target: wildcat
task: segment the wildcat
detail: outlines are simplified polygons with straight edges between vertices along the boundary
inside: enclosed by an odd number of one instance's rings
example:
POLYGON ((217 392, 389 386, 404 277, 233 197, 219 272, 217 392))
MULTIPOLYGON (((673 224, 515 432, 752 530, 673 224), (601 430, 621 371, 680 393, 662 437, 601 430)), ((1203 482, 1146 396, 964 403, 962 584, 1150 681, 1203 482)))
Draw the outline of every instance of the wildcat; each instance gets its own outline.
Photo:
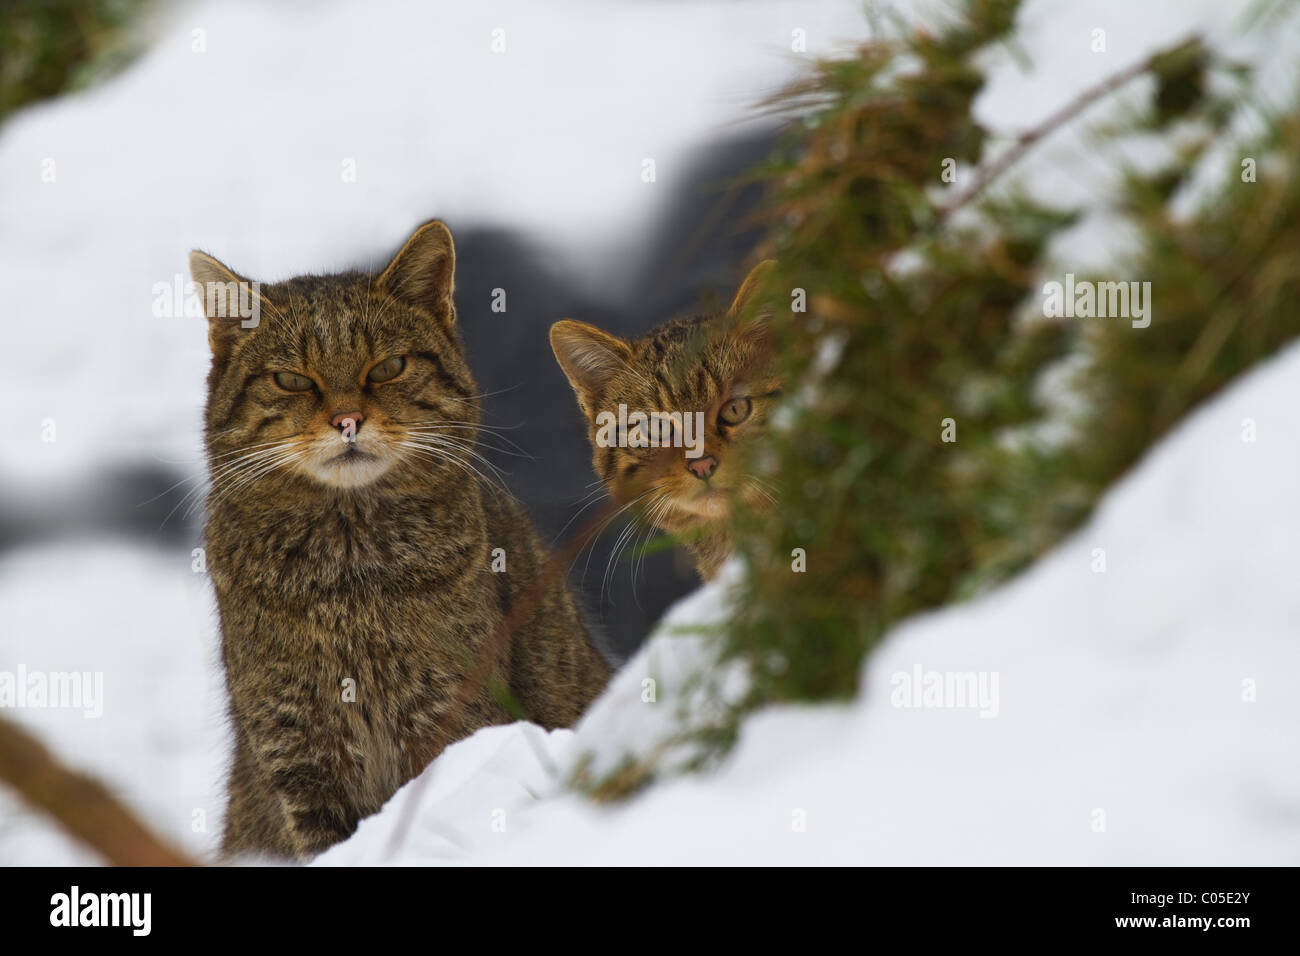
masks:
POLYGON ((607 683, 610 667, 589 642, 577 606, 563 581, 534 585, 548 556, 520 504, 479 477, 477 394, 455 328, 453 241, 447 227, 435 220, 419 228, 378 278, 359 273, 299 277, 259 287, 200 251, 190 254, 191 274, 201 290, 253 291, 255 319, 205 294, 212 358, 205 432, 212 479, 205 532, 207 560, 217 598, 235 747, 222 852, 307 858, 343 839, 445 747, 482 727, 512 721, 508 700, 547 729, 572 724, 607 683), (470 681, 497 626, 518 600, 531 597, 536 607, 479 684, 470 681))
POLYGON ((775 263, 767 259, 749 274, 726 311, 667 321, 644 336, 628 341, 584 323, 567 318, 552 325, 550 339, 555 356, 574 390, 589 431, 596 474, 615 501, 636 506, 637 517, 683 539, 703 577, 711 578, 732 550, 728 518, 738 497, 760 510, 773 501, 766 485, 745 463, 780 394, 781 382, 773 357, 768 322, 771 314, 758 308, 763 277, 775 263), (646 414, 650 420, 632 424, 613 442, 601 426, 618 414, 619 406, 646 414), (685 433, 696 420, 703 424, 702 439, 685 433))

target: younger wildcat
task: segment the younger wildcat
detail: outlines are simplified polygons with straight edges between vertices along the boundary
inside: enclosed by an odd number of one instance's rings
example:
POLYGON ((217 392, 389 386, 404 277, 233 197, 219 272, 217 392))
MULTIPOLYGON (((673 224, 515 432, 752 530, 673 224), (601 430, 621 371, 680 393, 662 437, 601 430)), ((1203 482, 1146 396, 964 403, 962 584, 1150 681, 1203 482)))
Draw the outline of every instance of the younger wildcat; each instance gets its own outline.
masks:
POLYGON ((454 325, 452 237, 436 220, 417 230, 381 275, 303 276, 258 288, 202 252, 191 254, 190 269, 201 290, 256 297, 255 318, 205 294, 212 356, 206 417, 206 441, 212 477, 206 532, 207 560, 217 597, 235 750, 222 850, 307 858, 346 837, 446 746, 484 726, 512 720, 502 698, 511 697, 530 718, 550 729, 573 723, 606 684, 610 668, 588 642, 577 608, 563 581, 537 586, 547 555, 521 505, 477 477, 478 397, 454 325), (480 685, 470 681, 497 626, 521 598, 537 604, 480 685))
POLYGON ((772 353, 765 314, 756 310, 762 279, 774 263, 768 259, 754 268, 725 312, 668 321, 640 338, 625 340, 587 324, 568 319, 554 323, 549 334, 554 354, 573 388, 590 432, 595 472, 616 502, 634 504, 639 518, 684 539, 702 577, 711 578, 732 550, 727 518, 737 497, 758 508, 772 500, 765 485, 743 465, 754 441, 760 437, 782 386, 772 353), (613 442, 601 423, 618 416, 621 404, 630 419, 637 410, 651 417, 644 425, 632 425, 613 442), (703 414, 703 438, 673 433, 696 412, 703 414))

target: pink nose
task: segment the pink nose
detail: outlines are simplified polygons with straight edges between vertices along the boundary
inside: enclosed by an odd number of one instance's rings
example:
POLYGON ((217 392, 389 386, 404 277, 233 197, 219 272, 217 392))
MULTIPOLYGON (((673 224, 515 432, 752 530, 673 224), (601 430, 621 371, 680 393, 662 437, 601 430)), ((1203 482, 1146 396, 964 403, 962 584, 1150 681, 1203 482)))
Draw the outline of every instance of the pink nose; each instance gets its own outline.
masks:
POLYGON ((711 455, 706 455, 698 459, 688 460, 687 469, 698 478, 703 479, 708 479, 714 472, 718 465, 717 459, 711 455))
POLYGON ((364 419, 364 415, 358 411, 337 413, 331 420, 332 426, 341 430, 346 430, 349 422, 351 422, 353 431, 359 430, 360 425, 364 419))

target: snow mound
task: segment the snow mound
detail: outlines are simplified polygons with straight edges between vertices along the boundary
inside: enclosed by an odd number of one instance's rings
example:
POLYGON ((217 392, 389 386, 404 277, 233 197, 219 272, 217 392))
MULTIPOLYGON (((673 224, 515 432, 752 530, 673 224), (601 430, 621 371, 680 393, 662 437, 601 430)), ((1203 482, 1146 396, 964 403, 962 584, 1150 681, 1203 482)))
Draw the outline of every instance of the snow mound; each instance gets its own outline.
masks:
POLYGON ((915 619, 896 629, 866 663, 861 697, 851 705, 772 708, 749 719, 736 749, 717 772, 669 778, 617 807, 596 805, 565 789, 563 769, 588 752, 608 766, 623 756, 652 754, 680 728, 681 689, 713 661, 707 639, 671 633, 688 622, 714 622, 727 613, 727 581, 709 585, 682 603, 623 671, 575 732, 545 735, 527 723, 487 730, 455 745, 354 836, 319 862, 468 863, 952 864, 1295 865, 1300 860, 1300 765, 1293 752, 1300 725, 1300 650, 1294 637, 1300 606, 1293 544, 1300 517, 1294 479, 1300 462, 1300 427, 1291 411, 1300 397, 1300 347, 1292 347, 1192 416, 1106 497, 1088 526, 1020 578, 978 600, 915 619), (656 702, 645 702, 642 680, 653 673, 661 692, 656 702), (413 822, 394 842, 394 826, 405 816, 413 822))

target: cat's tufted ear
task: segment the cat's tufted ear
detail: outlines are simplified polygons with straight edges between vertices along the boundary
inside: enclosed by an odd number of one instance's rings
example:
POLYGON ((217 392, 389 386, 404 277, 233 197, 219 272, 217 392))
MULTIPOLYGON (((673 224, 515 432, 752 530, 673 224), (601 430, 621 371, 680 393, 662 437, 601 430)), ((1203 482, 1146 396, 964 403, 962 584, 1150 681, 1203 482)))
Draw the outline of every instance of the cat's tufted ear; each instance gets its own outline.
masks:
POLYGON ((752 269, 741 285, 726 313, 726 320, 738 335, 746 338, 763 347, 771 345, 771 323, 775 306, 770 289, 766 288, 769 275, 778 263, 771 259, 760 262, 752 269))
POLYGON ((778 263, 774 260, 768 259, 757 264, 750 272, 739 288, 727 312, 729 317, 753 320, 763 320, 771 317, 770 304, 762 294, 765 280, 778 263))
POLYGON ((430 314, 448 327, 456 321, 453 298, 455 255, 452 237, 448 228, 436 219, 419 226, 379 277, 378 286, 394 298, 430 314))
POLYGON ((625 366, 631 355, 631 350, 625 341, 591 325, 570 319, 555 322, 550 331, 550 342, 558 362, 576 393, 580 406, 589 413, 603 388, 614 374, 625 366))
POLYGON ((269 309, 270 303, 260 291, 259 284, 239 275, 215 258, 195 249, 189 256, 190 273, 209 323, 209 344, 215 360, 220 363, 226 360, 240 336, 260 323, 263 310, 269 309))

